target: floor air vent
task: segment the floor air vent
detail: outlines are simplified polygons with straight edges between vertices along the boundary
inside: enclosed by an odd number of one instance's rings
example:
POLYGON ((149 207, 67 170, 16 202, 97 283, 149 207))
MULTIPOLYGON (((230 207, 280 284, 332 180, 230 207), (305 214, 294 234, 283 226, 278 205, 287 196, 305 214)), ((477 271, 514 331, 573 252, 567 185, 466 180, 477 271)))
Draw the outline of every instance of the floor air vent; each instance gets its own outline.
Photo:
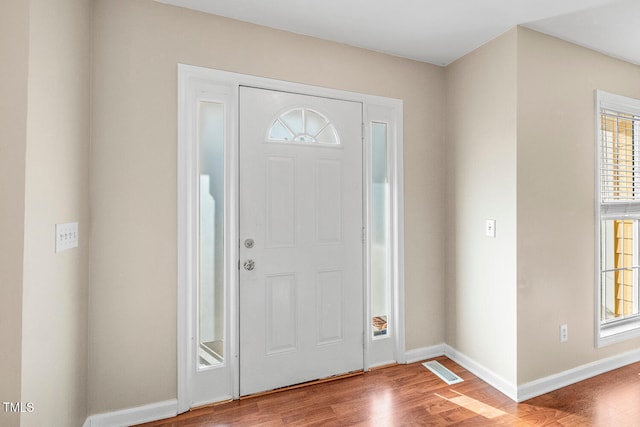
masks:
POLYGON ((422 364, 424 366, 448 384, 450 385, 458 383, 465 381, 464 380, 436 361, 429 361, 422 364))

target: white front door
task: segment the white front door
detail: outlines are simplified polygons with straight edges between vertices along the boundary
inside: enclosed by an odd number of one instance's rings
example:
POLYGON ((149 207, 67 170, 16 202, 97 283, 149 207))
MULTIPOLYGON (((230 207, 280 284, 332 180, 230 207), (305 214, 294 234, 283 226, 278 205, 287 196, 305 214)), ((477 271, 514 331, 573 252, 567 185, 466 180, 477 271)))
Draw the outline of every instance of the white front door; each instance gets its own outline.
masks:
POLYGON ((239 103, 240 187, 240 396, 363 369, 363 234, 362 107, 360 103, 241 86, 239 103))

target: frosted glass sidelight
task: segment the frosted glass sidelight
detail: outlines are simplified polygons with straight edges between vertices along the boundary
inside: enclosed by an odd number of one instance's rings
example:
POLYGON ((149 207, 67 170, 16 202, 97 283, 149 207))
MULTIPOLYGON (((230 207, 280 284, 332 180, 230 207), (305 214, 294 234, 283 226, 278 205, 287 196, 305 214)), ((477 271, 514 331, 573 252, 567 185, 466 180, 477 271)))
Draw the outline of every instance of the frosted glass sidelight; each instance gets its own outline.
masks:
POLYGON ((388 146, 387 136, 388 124, 372 122, 371 127, 372 159, 372 208, 371 245, 371 293, 372 329, 374 337, 383 337, 388 336, 390 313, 390 289, 391 285, 390 268, 390 210, 387 144, 388 146))
POLYGON ((220 103, 200 101, 199 106, 198 140, 199 152, 199 232, 198 258, 199 262, 198 311, 198 365, 200 370, 224 364, 225 344, 225 298, 224 273, 224 105, 220 103))

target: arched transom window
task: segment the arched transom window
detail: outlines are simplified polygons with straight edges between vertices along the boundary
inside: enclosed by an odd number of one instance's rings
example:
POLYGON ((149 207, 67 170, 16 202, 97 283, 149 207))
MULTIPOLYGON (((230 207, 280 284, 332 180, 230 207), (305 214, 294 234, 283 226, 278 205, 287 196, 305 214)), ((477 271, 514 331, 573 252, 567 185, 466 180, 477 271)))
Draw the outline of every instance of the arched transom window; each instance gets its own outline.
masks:
POLYGON ((339 145, 340 139, 334 126, 324 115, 314 110, 307 108, 294 108, 283 113, 273 121, 268 133, 268 141, 279 142, 309 143, 339 145))

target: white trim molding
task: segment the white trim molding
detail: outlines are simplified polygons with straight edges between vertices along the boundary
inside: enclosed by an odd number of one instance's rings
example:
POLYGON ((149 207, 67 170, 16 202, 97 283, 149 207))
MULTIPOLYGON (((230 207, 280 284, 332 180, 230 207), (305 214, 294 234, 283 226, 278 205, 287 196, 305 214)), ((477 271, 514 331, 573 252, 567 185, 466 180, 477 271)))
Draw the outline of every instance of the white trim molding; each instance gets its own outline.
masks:
POLYGON ((404 357, 405 363, 413 363, 445 355, 444 350, 446 344, 442 343, 442 344, 433 345, 433 346, 419 348, 406 351, 404 357))
POLYGON ((84 427, 121 427, 139 424, 169 418, 177 416, 177 398, 165 401, 111 412, 92 415, 88 417, 83 426, 84 427))
POLYGON ((491 370, 450 346, 446 344, 444 346, 444 355, 463 367, 479 378, 486 382, 491 386, 515 401, 517 401, 518 393, 518 389, 516 385, 506 380, 491 370))
MULTIPOLYGON (((447 344, 442 344, 410 350, 404 354, 407 363, 413 363, 441 356, 446 356, 516 402, 523 402, 527 400, 633 363, 640 362, 640 349, 628 352, 586 364, 546 377, 517 386, 507 381, 492 371, 447 344)), ((132 425, 174 417, 178 412, 178 404, 176 399, 165 401, 107 413, 103 413, 89 416, 82 427, 118 427, 132 425)))
POLYGON ((519 403, 587 379, 640 361, 640 349, 634 350, 586 364, 552 375, 520 385, 514 385, 492 371, 447 344, 442 344, 406 351, 405 356, 408 364, 434 358, 440 356, 446 356, 511 399, 519 403))
POLYGON ((445 356, 450 359, 510 398, 515 401, 517 397, 517 387, 492 371, 445 343, 437 345, 410 350, 405 353, 406 363, 413 363, 441 356, 445 356))
POLYGON ((589 363, 549 376, 523 384, 518 387, 518 402, 522 402, 541 395, 567 386, 630 364, 635 363, 640 361, 640 349, 638 349, 589 363))
MULTIPOLYGON (((238 202, 239 194, 238 169, 239 165, 237 129, 238 117, 237 99, 239 86, 248 86, 358 102, 364 104, 364 120, 380 120, 378 112, 373 113, 373 108, 385 110, 385 119, 394 124, 389 142, 393 149, 390 153, 393 191, 392 214, 392 257, 394 285, 391 344, 385 348, 385 353, 375 358, 369 356, 381 353, 377 348, 367 347, 363 355, 368 370, 368 360, 377 365, 393 358, 399 363, 405 362, 404 315, 404 233, 403 152, 403 104, 402 100, 270 79, 182 64, 178 64, 178 186, 177 227, 178 234, 177 309, 177 383, 178 413, 186 412, 208 392, 214 398, 221 393, 210 390, 208 381, 204 393, 196 392, 199 374, 195 366, 194 348, 195 338, 195 289, 197 266, 196 260, 197 248, 194 231, 197 227, 194 171, 196 167, 197 150, 194 144, 194 103, 202 93, 202 87, 217 96, 224 95, 224 102, 228 107, 227 135, 225 161, 225 191, 229 198, 225 198, 225 217, 228 221, 225 233, 225 284, 227 292, 227 319, 228 365, 224 367, 229 373, 231 387, 223 391, 237 399, 239 395, 239 308, 238 245, 239 239, 238 202)), ((215 381, 216 386, 223 383, 215 381)))
MULTIPOLYGON (((618 184, 617 175, 610 173, 616 166, 616 160, 608 158, 602 154, 613 149, 612 141, 603 141, 602 122, 603 110, 607 110, 612 117, 627 116, 633 129, 632 146, 638 145, 637 129, 640 125, 637 118, 640 114, 640 100, 613 94, 600 90, 595 90, 595 183, 594 187, 595 213, 595 264, 595 285, 594 289, 595 315, 595 343, 598 348, 640 336, 640 317, 637 313, 638 276, 637 272, 633 274, 634 290, 634 313, 617 316, 613 319, 603 319, 603 311, 613 308, 603 301, 606 285, 603 281, 603 273, 613 271, 605 266, 607 256, 603 257, 603 253, 613 254, 612 249, 607 249, 602 246, 606 242, 603 221, 628 219, 634 222, 634 232, 633 245, 637 246, 638 235, 637 226, 640 219, 640 203, 636 198, 627 199, 609 191, 618 184)), ((639 158, 634 146, 632 159, 635 175, 639 158)), ((633 181, 630 188, 635 193, 638 189, 638 183, 633 181)), ((634 265, 637 265, 637 255, 634 259, 634 265)))

